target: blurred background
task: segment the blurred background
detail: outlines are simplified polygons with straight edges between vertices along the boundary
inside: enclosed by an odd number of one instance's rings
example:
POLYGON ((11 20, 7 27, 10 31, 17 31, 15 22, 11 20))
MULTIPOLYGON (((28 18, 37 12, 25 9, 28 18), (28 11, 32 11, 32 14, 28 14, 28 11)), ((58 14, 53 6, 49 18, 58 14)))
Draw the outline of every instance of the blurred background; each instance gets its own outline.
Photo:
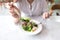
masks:
POLYGON ((52 16, 60 16, 60 0, 46 0, 48 4, 48 10, 52 10, 53 11, 52 16))

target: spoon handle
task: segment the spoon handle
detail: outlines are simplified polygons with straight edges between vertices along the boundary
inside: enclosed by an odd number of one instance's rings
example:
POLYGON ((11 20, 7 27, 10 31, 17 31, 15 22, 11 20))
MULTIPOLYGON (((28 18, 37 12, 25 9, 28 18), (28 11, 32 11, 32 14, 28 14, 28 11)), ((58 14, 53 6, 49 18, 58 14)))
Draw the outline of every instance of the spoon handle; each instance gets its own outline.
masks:
POLYGON ((39 24, 41 24, 45 23, 46 25, 46 19, 42 18, 41 19, 41 20, 39 24))

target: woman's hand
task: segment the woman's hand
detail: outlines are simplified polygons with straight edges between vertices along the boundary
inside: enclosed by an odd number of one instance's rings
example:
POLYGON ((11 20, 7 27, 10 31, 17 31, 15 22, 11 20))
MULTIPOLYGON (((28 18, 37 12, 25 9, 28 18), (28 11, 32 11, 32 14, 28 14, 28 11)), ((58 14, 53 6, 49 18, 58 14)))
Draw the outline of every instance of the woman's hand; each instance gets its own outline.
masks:
POLYGON ((44 12, 42 17, 45 18, 43 19, 49 18, 49 13, 45 12, 44 12))
POLYGON ((9 4, 10 8, 11 9, 9 9, 11 14, 14 18, 15 23, 18 23, 20 18, 20 12, 18 8, 12 4, 9 4))

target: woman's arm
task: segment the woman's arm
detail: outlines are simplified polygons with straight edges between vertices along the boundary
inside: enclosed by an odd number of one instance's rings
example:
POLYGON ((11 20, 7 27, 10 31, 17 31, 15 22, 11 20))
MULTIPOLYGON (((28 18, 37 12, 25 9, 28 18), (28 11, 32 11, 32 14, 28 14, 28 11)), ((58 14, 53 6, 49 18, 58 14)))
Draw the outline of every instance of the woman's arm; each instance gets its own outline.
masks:
POLYGON ((42 0, 42 5, 43 3, 42 7, 43 5, 43 18, 45 19, 49 17, 50 15, 48 9, 48 5, 46 0, 42 0))
POLYGON ((10 8, 10 12, 11 14, 14 18, 15 23, 18 23, 20 20, 21 15, 20 8, 19 9, 15 6, 13 4, 9 4, 10 8))

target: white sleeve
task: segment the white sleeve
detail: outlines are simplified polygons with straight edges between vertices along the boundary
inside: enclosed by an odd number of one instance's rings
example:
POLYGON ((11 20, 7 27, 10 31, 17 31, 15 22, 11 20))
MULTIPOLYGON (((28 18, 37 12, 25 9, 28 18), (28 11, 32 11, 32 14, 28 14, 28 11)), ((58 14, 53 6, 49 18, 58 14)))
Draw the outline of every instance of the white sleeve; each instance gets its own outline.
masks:
POLYGON ((42 0, 43 4, 42 2, 43 8, 43 12, 48 12, 48 5, 46 0, 42 0))

